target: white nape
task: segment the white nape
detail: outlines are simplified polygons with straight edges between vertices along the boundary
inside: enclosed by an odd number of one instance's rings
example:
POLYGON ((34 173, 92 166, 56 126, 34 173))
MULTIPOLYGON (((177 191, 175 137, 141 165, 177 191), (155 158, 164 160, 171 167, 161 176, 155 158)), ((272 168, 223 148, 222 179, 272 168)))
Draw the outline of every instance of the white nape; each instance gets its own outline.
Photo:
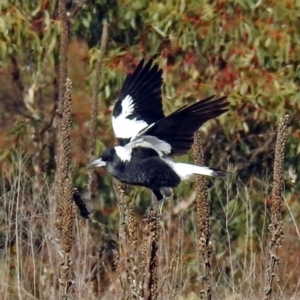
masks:
POLYGON ((187 180, 191 179, 195 177, 195 175, 214 176, 214 171, 208 167, 202 166, 190 165, 192 164, 179 163, 172 161, 168 159, 164 159, 172 168, 182 180, 187 180))
POLYGON ((112 118, 112 123, 113 129, 117 138, 125 138, 123 139, 130 138, 136 135, 143 129, 149 125, 144 121, 142 120, 136 120, 136 118, 130 119, 126 118, 134 112, 134 107, 133 98, 129 95, 127 95, 122 102, 121 107, 122 105, 122 112, 119 116, 115 117, 112 118))
POLYGON ((130 153, 123 147, 121 146, 116 146, 115 148, 114 146, 117 155, 121 160, 121 161, 125 162, 126 161, 130 161, 131 157, 130 153))

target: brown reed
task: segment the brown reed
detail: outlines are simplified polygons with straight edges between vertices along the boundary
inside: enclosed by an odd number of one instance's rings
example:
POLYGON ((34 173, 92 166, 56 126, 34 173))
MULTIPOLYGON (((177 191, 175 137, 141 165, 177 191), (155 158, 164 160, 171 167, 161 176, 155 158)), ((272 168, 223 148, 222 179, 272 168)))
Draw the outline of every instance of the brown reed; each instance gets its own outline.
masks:
POLYGON ((279 265, 278 248, 280 248, 284 237, 282 217, 282 208, 283 198, 282 193, 284 181, 284 166, 285 146, 288 133, 287 131, 288 127, 289 115, 286 115, 280 119, 275 148, 275 154, 273 170, 273 179, 271 197, 271 221, 269 227, 269 238, 267 266, 265 272, 265 299, 271 300, 272 296, 272 293, 274 289, 274 279, 275 277, 279 283, 279 277, 276 271, 279 265))
POLYGON ((143 299, 154 300, 158 298, 158 259, 159 237, 161 227, 160 223, 159 212, 151 207, 145 214, 143 220, 142 225, 143 241, 141 251, 142 267, 144 271, 143 276, 143 299))
MULTIPOLYGON (((196 198, 197 223, 198 245, 198 254, 202 259, 200 267, 201 269, 204 263, 204 268, 203 270, 204 274, 203 279, 204 287, 204 291, 201 291, 202 295, 204 293, 206 299, 212 299, 211 269, 211 256, 213 249, 212 244, 210 241, 210 228, 209 219, 210 209, 209 204, 207 198, 207 179, 203 176, 197 177, 195 182, 196 198)), ((194 136, 193 155, 195 165, 204 165, 204 157, 201 140, 201 136, 199 131, 197 131, 194 136)))
POLYGON ((73 196, 74 188, 72 183, 69 178, 70 152, 70 134, 72 121, 71 119, 72 99, 71 95, 72 89, 72 82, 67 77, 67 58, 68 36, 68 23, 66 13, 66 0, 60 0, 58 4, 59 17, 61 29, 59 56, 60 60, 59 71, 59 94, 58 105, 57 128, 58 143, 57 152, 56 192, 57 213, 55 226, 61 231, 61 237, 62 253, 61 251, 62 261, 60 264, 59 283, 60 281, 59 295, 60 299, 69 299, 73 289, 74 280, 72 278, 70 254, 73 241, 73 224, 75 216, 75 212, 73 200, 73 196))
POLYGON ((56 226, 61 232, 62 254, 62 262, 60 265, 60 298, 67 299, 72 291, 73 281, 71 277, 71 269, 70 253, 73 242, 73 224, 75 216, 75 209, 73 199, 74 188, 72 183, 69 178, 70 150, 71 113, 71 95, 72 85, 71 81, 67 78, 62 114, 62 118, 60 126, 60 144, 58 148, 60 153, 59 157, 57 191, 57 217, 56 226))

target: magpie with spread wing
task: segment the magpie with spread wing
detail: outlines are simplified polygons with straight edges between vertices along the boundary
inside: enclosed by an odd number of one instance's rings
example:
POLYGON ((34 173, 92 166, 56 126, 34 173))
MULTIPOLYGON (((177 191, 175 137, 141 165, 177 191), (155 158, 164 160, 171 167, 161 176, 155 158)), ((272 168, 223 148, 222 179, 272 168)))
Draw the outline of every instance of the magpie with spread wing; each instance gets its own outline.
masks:
POLYGON ((157 64, 153 64, 153 60, 151 57, 145 65, 143 58, 132 73, 127 76, 124 82, 118 99, 114 106, 112 120, 113 129, 116 137, 120 145, 123 146, 129 142, 131 138, 135 136, 143 129, 149 125, 165 117, 164 116, 162 105, 161 87, 163 82, 162 77, 162 71, 157 64))
POLYGON ((174 162, 172 156, 186 153, 192 146, 194 133, 207 121, 217 117, 226 112, 228 104, 225 97, 216 99, 212 96, 189 106, 185 105, 168 116, 163 115, 161 103, 161 72, 157 66, 151 67, 149 61, 143 69, 141 63, 127 81, 128 76, 123 85, 128 87, 121 91, 121 98, 117 102, 113 112, 113 125, 115 133, 120 142, 120 146, 113 147, 105 150, 100 157, 91 163, 90 167, 104 167, 116 178, 121 182, 133 185, 144 186, 152 190, 158 201, 171 196, 171 189, 179 185, 182 180, 188 180, 197 175, 215 176, 224 177, 225 173, 208 167, 174 162), (152 72, 155 84, 144 74, 152 72), (137 82, 141 83, 139 87, 135 86, 137 82))

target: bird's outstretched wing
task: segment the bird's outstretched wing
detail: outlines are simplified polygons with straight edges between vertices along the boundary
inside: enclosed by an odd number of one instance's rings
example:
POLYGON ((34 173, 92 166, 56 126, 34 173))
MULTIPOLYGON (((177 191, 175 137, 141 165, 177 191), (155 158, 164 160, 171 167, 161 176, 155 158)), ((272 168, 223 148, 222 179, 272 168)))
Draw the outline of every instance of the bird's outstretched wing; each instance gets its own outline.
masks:
POLYGON ((207 121, 219 116, 228 110, 227 106, 229 104, 226 100, 226 96, 216 99, 212 96, 189 106, 184 106, 179 109, 168 116, 152 124, 140 131, 138 135, 132 138, 130 143, 132 150, 136 147, 149 148, 156 150, 160 156, 167 155, 179 155, 184 154, 192 147, 194 133, 207 121))
POLYGON ((162 71, 157 64, 153 65, 153 59, 151 58, 144 66, 144 59, 140 62, 132 74, 129 74, 124 81, 119 97, 114 107, 113 112, 112 123, 116 138, 118 139, 120 145, 126 145, 132 137, 138 134, 138 132, 145 128, 149 125, 165 117, 164 116, 162 105, 161 87, 163 82, 162 77, 162 71))

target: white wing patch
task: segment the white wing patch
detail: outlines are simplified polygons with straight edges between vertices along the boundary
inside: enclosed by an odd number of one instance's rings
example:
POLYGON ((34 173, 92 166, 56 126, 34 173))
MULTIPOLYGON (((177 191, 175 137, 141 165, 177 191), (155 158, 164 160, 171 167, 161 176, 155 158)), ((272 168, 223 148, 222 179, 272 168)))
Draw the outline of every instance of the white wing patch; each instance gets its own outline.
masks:
POLYGON ((122 112, 120 116, 119 117, 125 118, 129 115, 133 113, 134 109, 134 107, 133 98, 129 95, 128 95, 123 99, 121 104, 122 108, 122 112))
POLYGON ((113 117, 112 120, 113 129, 117 138, 125 138, 123 139, 130 138, 138 134, 140 130, 144 129, 148 125, 145 121, 141 120, 136 120, 136 118, 132 119, 132 120, 124 118, 121 114, 120 116, 116 117, 117 118, 113 117))
POLYGON ((112 121, 113 129, 117 138, 130 138, 137 135, 141 130, 148 126, 148 125, 145 121, 141 120, 137 120, 136 118, 130 119, 126 118, 134 112, 134 105, 133 98, 129 95, 127 95, 124 99, 121 104, 122 108, 122 112, 119 116, 115 117, 112 118, 112 121))

